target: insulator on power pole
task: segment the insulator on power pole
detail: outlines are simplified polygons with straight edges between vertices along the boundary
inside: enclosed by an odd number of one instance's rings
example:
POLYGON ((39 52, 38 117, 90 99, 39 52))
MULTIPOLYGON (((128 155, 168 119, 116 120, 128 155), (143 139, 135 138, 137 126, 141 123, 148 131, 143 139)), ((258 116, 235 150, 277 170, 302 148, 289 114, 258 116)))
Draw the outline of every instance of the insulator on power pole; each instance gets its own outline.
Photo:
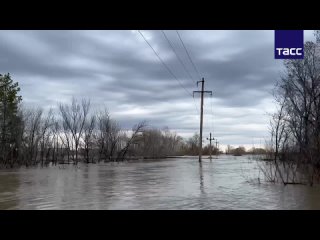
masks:
POLYGON ((202 156, 202 140, 203 122, 203 103, 204 93, 210 93, 212 96, 212 91, 204 91, 204 79, 203 77, 201 81, 197 81, 197 87, 200 82, 202 84, 201 89, 201 91, 193 91, 193 96, 195 92, 196 93, 200 93, 201 95, 201 104, 200 121, 200 139, 199 144, 200 142, 199 151, 199 162, 201 162, 202 156))

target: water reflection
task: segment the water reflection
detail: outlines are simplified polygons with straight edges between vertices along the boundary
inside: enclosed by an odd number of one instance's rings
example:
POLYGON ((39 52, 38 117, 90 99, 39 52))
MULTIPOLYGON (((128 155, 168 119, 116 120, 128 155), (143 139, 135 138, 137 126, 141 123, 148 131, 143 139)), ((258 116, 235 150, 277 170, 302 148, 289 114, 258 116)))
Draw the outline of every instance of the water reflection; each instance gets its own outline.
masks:
POLYGON ((0 210, 7 209, 14 209, 19 203, 19 198, 16 194, 20 184, 18 176, 15 172, 7 171, 9 172, 0 172, 0 210))
POLYGON ((200 188, 201 194, 205 194, 204 187, 203 170, 202 166, 202 162, 199 162, 199 169, 200 183, 200 188))
POLYGON ((267 184, 256 184, 247 181, 241 174, 241 166, 245 167, 244 174, 249 173, 253 177, 258 170, 255 165, 247 160, 246 157, 230 157, 222 155, 217 159, 203 159, 203 163, 199 163, 197 158, 190 157, 155 161, 137 161, 118 163, 82 164, 77 168, 71 165, 65 166, 62 170, 57 166, 42 169, 34 168, 15 170, 0 170, 0 209, 320 209, 320 190, 318 186, 313 187, 305 186, 286 186, 267 184))

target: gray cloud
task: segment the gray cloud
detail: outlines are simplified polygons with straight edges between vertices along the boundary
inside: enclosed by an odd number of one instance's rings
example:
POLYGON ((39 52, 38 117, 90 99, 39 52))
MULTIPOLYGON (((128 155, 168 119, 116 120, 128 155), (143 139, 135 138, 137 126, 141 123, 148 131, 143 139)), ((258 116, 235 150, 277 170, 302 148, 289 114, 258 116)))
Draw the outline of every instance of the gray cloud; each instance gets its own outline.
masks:
MULTIPOLYGON (((73 97, 86 97, 91 99, 94 110, 106 106, 110 112, 125 128, 129 128, 140 120, 145 119, 152 125, 158 127, 167 126, 183 136, 190 136, 199 129, 199 118, 196 108, 199 108, 199 97, 192 98, 166 70, 161 64, 137 31, 0 31, 0 73, 10 72, 14 80, 19 82, 25 106, 54 107, 59 102, 68 101, 73 97)), ((274 60, 273 53, 274 36, 272 31, 180 31, 182 38, 201 74, 205 79, 206 90, 212 90, 214 94, 212 99, 213 117, 211 115, 211 98, 205 97, 205 137, 212 130, 223 146, 229 144, 240 144, 251 145, 253 140, 268 135, 268 117, 265 113, 273 110, 271 91, 282 67, 282 62, 274 60)), ((175 31, 165 31, 168 37, 191 74, 192 79, 187 75, 164 37, 160 31, 143 31, 148 40, 189 92, 197 90, 195 81, 199 79, 187 57, 175 31)), ((312 31, 305 31, 305 40, 312 39, 312 31)))

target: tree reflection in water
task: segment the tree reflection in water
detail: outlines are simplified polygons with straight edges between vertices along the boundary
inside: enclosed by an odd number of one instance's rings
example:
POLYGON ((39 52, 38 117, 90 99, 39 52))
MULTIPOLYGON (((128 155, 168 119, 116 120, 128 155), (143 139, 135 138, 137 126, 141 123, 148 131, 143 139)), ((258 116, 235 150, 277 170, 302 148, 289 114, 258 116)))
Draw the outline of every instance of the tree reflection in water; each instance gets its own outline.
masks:
POLYGON ((0 172, 0 210, 10 209, 14 209, 18 206, 19 202, 19 198, 15 195, 18 191, 20 184, 20 182, 17 173, 11 172, 0 172))

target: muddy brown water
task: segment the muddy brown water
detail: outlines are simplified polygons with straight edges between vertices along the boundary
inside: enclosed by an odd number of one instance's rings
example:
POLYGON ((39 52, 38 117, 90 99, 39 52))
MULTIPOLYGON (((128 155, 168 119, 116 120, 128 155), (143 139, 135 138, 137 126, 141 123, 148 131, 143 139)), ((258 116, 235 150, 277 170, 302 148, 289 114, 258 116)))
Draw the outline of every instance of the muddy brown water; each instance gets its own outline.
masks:
POLYGON ((254 161, 250 161, 247 156, 230 156, 222 155, 217 159, 210 160, 205 158, 200 166, 196 157, 174 158, 155 160, 133 161, 117 163, 81 164, 77 167, 72 165, 56 166, 45 168, 36 168, 4 169, 0 170, 0 209, 320 209, 320 186, 313 187, 296 185, 284 186, 278 184, 258 183, 257 178, 259 174, 258 169, 254 161))

